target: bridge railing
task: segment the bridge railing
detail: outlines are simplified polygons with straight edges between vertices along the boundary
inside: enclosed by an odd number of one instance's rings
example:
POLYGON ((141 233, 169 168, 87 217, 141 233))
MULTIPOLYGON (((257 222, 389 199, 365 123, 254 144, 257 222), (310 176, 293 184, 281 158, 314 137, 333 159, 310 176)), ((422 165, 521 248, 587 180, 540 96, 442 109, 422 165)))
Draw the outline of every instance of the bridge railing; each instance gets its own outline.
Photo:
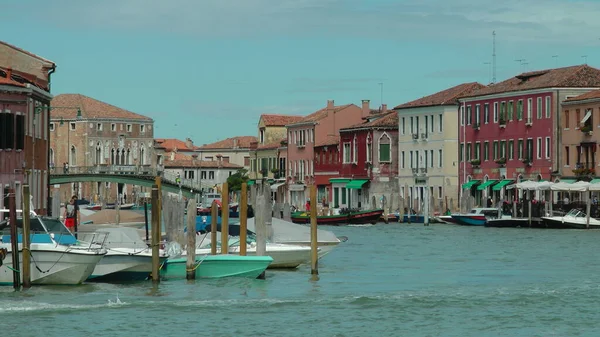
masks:
POLYGON ((148 165, 139 166, 131 165, 98 165, 96 166, 76 166, 67 168, 63 167, 57 167, 51 168, 51 174, 61 175, 68 174, 123 174, 142 175, 155 176, 160 172, 148 165))

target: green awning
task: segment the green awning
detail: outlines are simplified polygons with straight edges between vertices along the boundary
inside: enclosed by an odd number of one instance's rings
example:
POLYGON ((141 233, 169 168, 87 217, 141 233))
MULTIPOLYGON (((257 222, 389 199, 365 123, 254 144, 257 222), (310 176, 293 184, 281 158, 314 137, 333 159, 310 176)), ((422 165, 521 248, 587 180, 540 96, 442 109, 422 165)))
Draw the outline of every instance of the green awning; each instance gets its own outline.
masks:
POLYGON ((370 180, 359 179, 355 179, 357 180, 353 180, 347 183, 346 188, 351 189, 361 189, 364 184, 370 180))
POLYGON ((251 180, 247 181, 247 186, 254 185, 255 184, 255 180, 251 180))
POLYGON ((462 185, 462 189, 469 189, 473 186, 479 182, 479 180, 475 180, 475 179, 473 180, 468 181, 470 182, 465 183, 462 185))
POLYGON ((589 182, 592 184, 600 183, 600 179, 598 178, 594 178, 596 179, 593 179, 589 182))
POLYGON ((488 179, 487 181, 478 186, 477 185, 477 190, 484 190, 496 182, 498 181, 493 179, 488 179))
POLYGON ((498 191, 502 190, 502 188, 509 184, 513 182, 513 180, 503 180, 501 181, 492 187, 493 192, 494 191, 498 191))
POLYGON ((339 178, 330 178, 330 183, 344 184, 350 182, 351 179, 339 178))
POLYGON ((560 182, 567 183, 572 184, 570 183, 574 183, 578 180, 574 179, 562 179, 561 177, 560 182))

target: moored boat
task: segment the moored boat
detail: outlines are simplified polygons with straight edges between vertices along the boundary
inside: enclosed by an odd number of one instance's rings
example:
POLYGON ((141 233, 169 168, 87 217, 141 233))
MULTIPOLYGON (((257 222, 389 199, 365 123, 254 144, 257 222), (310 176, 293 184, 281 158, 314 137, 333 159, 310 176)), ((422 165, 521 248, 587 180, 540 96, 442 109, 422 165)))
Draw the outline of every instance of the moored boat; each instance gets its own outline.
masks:
POLYGON ((467 226, 484 226, 488 219, 493 219, 498 218, 498 208, 474 208, 467 214, 451 214, 452 218, 455 220, 457 224, 467 226))
MULTIPOLYGON (((588 228, 587 221, 587 217, 586 213, 579 209, 575 208, 569 211, 568 213, 563 216, 542 217, 541 220, 544 225, 548 228, 561 229, 584 229, 588 228)), ((590 217, 589 222, 589 229, 600 229, 600 220, 595 219, 590 217)))
MULTIPOLYGON (((270 256, 244 256, 228 254, 222 255, 197 255, 195 258, 196 263, 194 267, 196 278, 222 278, 229 277, 256 278, 262 274, 273 260, 270 256)), ((187 263, 187 258, 184 252, 181 257, 167 259, 161 270, 161 276, 170 279, 180 279, 186 277, 187 263)))
MULTIPOLYGON (((374 210, 354 211, 348 211, 335 215, 317 216, 317 224, 322 225, 334 225, 357 224, 366 224, 370 223, 375 224, 380 218, 383 213, 383 209, 372 209, 374 210)), ((291 214, 291 219, 293 223, 302 224, 306 224, 310 223, 310 214, 306 212, 296 212, 291 214)))

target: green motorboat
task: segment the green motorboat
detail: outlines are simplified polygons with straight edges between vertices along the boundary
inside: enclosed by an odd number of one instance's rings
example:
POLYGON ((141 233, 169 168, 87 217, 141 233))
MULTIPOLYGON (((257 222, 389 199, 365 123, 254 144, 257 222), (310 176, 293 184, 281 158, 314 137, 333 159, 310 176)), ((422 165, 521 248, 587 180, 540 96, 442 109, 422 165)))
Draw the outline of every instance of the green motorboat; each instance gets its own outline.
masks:
MULTIPOLYGON (((227 254, 229 255, 197 255, 195 259, 196 263, 194 267, 195 268, 196 278, 218 278, 233 277, 256 278, 266 270, 273 260, 270 256, 244 256, 227 254)), ((187 257, 183 256, 175 259, 169 258, 163 265, 161 272, 161 276, 170 279, 186 279, 186 269, 187 257)))

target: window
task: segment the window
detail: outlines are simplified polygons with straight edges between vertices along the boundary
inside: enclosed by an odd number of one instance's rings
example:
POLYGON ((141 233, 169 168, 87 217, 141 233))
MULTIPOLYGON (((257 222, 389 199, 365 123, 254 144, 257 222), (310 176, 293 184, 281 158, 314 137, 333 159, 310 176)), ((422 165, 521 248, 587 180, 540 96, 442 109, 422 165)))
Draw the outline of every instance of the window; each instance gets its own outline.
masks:
POLYGON ((70 125, 70 130, 75 130, 76 128, 76 124, 75 122, 71 122, 70 125))
POLYGON ((565 119, 564 117, 565 123, 565 129, 569 129, 569 119, 570 117, 569 110, 565 110, 565 119))
POLYGON ((97 123, 97 131, 102 131, 103 127, 103 124, 101 123, 97 123))
POLYGON ((565 165, 568 166, 570 165, 570 150, 569 146, 565 146, 565 165))
POLYGON ((550 137, 546 137, 545 140, 545 157, 546 159, 550 159, 551 155, 550 150, 551 150, 550 145, 550 137))
POLYGON ((493 141, 493 159, 495 160, 499 158, 498 155, 498 141, 493 141))
POLYGON ((546 118, 550 118, 551 116, 551 96, 546 96, 545 99, 545 110, 546 118))
POLYGON ((483 153, 483 157, 484 161, 488 161, 489 159, 489 142, 487 141, 484 142, 483 153))
POLYGON ((424 161, 424 165, 423 167, 427 168, 429 166, 428 155, 428 151, 426 150, 424 150, 423 157, 424 161))
POLYGON ((441 133, 443 130, 443 115, 441 114, 439 114, 439 116, 438 131, 441 133))
POLYGON ((418 133, 419 133, 420 129, 419 116, 416 116, 415 119, 415 125, 416 123, 415 132, 418 133))
POLYGON ((514 103, 513 101, 509 101, 508 103, 507 110, 507 121, 515 119, 514 118, 514 103))
POLYGON ((497 123, 498 121, 498 102, 494 102, 493 111, 493 119, 494 123, 497 123))
POLYGON ((403 135, 405 134, 405 117, 402 117, 401 122, 402 126, 401 130, 403 135))
POLYGON ((506 106, 506 102, 504 101, 502 101, 500 105, 500 114, 499 119, 504 121, 505 122, 507 121, 506 106))
POLYGON ((475 144, 475 148, 474 159, 479 160, 481 160, 480 154, 481 148, 481 144, 480 142, 476 142, 475 144))
POLYGON ((132 130, 132 126, 131 124, 127 124, 126 128, 127 132, 131 132, 132 130))
POLYGON ((431 122, 430 126, 431 124, 430 132, 432 132, 433 134, 434 130, 434 115, 431 115, 431 122))
POLYGON ((411 115, 410 120, 410 128, 411 134, 414 134, 415 133, 414 128, 414 119, 411 115))
POLYGON ((519 100, 517 104, 517 120, 519 120, 519 121, 523 119, 523 100, 519 100))
POLYGON ((115 123, 111 123, 111 131, 114 131, 112 132, 116 131, 116 124, 115 123))
POLYGON ((464 106, 465 105, 461 106, 460 111, 460 122, 461 126, 464 126, 465 124, 465 117, 464 110, 464 106))
POLYGON ((366 149, 366 161, 368 162, 372 162, 372 144, 370 140, 370 139, 367 140, 366 149))
POLYGON ((379 140, 379 162, 391 162, 391 141, 387 134, 384 134, 379 140))
POLYGON ((411 168, 415 168, 414 163, 414 156, 413 151, 411 151, 409 152, 410 156, 410 166, 411 168))
POLYGON ((489 103, 485 103, 484 106, 484 123, 487 124, 489 123, 489 103))
POLYGON ((459 161, 462 162, 463 162, 465 157, 464 154, 464 143, 461 143, 460 146, 459 157, 459 161))
POLYGON ((353 157, 352 159, 353 163, 357 163, 358 161, 358 143, 356 137, 356 135, 353 141, 353 157))
POLYGON ((215 172, 213 171, 209 171, 208 179, 210 180, 214 180, 215 178, 215 172))
POLYGON ((466 160, 469 161, 470 161, 472 157, 471 158, 472 152, 472 144, 470 143, 467 144, 466 153, 466 160))
POLYGON ((429 129, 429 116, 426 115, 425 118, 425 127, 424 129, 426 136, 427 137, 429 129))
POLYGON ((533 160, 533 140, 532 138, 528 138, 527 141, 527 151, 526 153, 527 159, 532 160, 533 160))
POLYGON ((527 118, 526 123, 532 123, 532 111, 533 99, 531 98, 530 97, 527 101, 527 118))
POLYGON ((543 150, 542 147, 542 139, 543 138, 539 137, 537 139, 537 159, 541 159, 542 157, 543 150))
POLYGON ((480 104, 477 104, 475 110, 475 123, 476 125, 480 125, 480 104))
POLYGON ((16 144, 15 149, 18 150, 22 150, 24 149, 25 137, 25 115, 16 115, 16 144))
POLYGON ((401 160, 400 164, 402 169, 406 168, 405 167, 405 151, 401 151, 401 160))
POLYGON ((518 159, 523 161, 524 157, 523 139, 519 139, 518 142, 518 159))
POLYGON ((141 124, 140 125, 140 133, 145 133, 145 125, 141 124))
POLYGON ((433 169, 434 165, 434 151, 432 150, 430 150, 430 167, 432 167, 433 169))
POLYGON ((537 100, 537 104, 536 108, 537 112, 537 118, 538 120, 543 118, 543 113, 542 109, 543 105, 542 101, 542 97, 538 97, 537 100))
POLYGON ((250 158, 251 157, 247 156, 245 157, 244 158, 244 166, 249 166, 250 164, 250 158))
POLYGON ((49 128, 51 132, 55 130, 55 123, 50 123, 49 126, 49 128))
POLYGON ((508 160, 513 160, 514 158, 514 140, 509 140, 508 145, 508 160))
POLYGON ((466 115, 467 121, 467 125, 471 125, 472 123, 472 116, 471 105, 469 105, 468 107, 467 105, 466 115))
POLYGON ((349 143, 344 143, 343 148, 343 163, 351 163, 351 144, 349 143))
POLYGON ((442 149, 439 149, 438 152, 438 167, 443 167, 443 153, 442 149))
POLYGON ((499 153, 499 159, 502 158, 506 159, 506 141, 502 140, 504 141, 500 141, 499 153))

